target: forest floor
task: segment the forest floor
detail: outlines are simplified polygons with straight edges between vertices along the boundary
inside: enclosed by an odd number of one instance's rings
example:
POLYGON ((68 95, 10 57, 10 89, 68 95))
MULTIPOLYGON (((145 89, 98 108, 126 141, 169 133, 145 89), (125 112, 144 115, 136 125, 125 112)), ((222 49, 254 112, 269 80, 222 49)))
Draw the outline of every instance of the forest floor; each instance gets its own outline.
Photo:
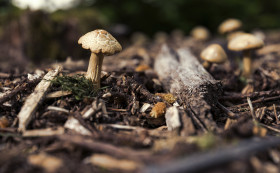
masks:
POLYGON ((154 40, 129 46, 117 55, 105 57, 102 69, 101 89, 94 93, 89 83, 82 75, 86 72, 88 62, 68 60, 64 62, 46 65, 30 72, 14 70, 14 73, 0 72, 0 172, 161 172, 280 172, 280 138, 276 137, 280 134, 280 50, 280 32, 276 33, 265 33, 266 38, 264 47, 253 52, 253 74, 250 83, 241 77, 242 53, 228 51, 225 38, 213 38, 208 41, 197 41, 190 38, 181 39, 169 37, 166 44, 169 49, 175 51, 183 47, 190 51, 195 58, 200 62, 199 54, 208 45, 214 43, 221 44, 226 50, 229 61, 221 65, 214 64, 208 71, 210 76, 220 85, 218 91, 212 90, 204 93, 202 99, 209 94, 215 98, 207 108, 207 116, 200 116, 206 111, 195 107, 192 103, 191 95, 185 97, 180 93, 172 92, 160 76, 164 76, 154 69, 155 62, 159 56, 164 56, 162 49, 162 44, 154 40), (152 110, 159 101, 163 105, 163 113, 158 113, 158 118, 153 117, 152 110), (29 108, 23 107, 29 99, 29 108), (35 89, 41 83, 43 88, 35 89), (46 79, 46 74, 52 77, 46 79), (59 64, 63 68, 56 68, 59 64), (188 105, 192 105, 192 109, 188 105))

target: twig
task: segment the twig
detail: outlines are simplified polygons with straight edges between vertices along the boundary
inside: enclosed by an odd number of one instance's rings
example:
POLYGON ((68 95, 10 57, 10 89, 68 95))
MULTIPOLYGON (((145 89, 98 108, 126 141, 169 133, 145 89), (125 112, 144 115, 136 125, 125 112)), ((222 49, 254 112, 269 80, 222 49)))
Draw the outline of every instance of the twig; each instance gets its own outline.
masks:
POLYGON ((274 112, 274 113, 276 120, 276 124, 280 123, 279 122, 279 119, 278 118, 275 104, 273 104, 274 112))
POLYGON ((237 119, 240 117, 238 116, 234 113, 222 105, 221 103, 217 102, 217 106, 221 109, 228 115, 230 119, 237 119))
POLYGON ((135 151, 128 148, 114 146, 114 145, 102 142, 97 141, 93 141, 92 139, 80 136, 81 135, 60 135, 62 136, 57 136, 58 139, 62 141, 69 142, 76 145, 83 147, 84 147, 95 152, 105 153, 114 157, 121 158, 127 158, 136 161, 140 161, 147 160, 151 157, 149 152, 139 151, 135 151))
POLYGON ((121 130, 136 130, 138 129, 145 130, 139 127, 126 125, 114 124, 102 124, 102 126, 109 127, 121 130))
POLYGON ((264 124, 263 123, 259 123, 260 125, 275 132, 280 133, 280 129, 275 128, 264 124))
POLYGON ((259 121, 260 123, 262 119, 265 114, 265 112, 267 108, 268 107, 264 107, 263 109, 262 107, 262 111, 261 114, 259 118, 259 121))
POLYGON ((125 109, 120 109, 108 107, 107 109, 110 110, 120 112, 127 112, 129 110, 125 109))
POLYGON ((259 97, 270 96, 276 95, 280 95, 280 90, 269 90, 271 91, 266 91, 256 92, 248 94, 235 93, 231 92, 225 92, 225 96, 220 97, 219 99, 222 100, 239 100, 244 99, 248 97, 250 97, 252 99, 259 97))
POLYGON ((184 110, 186 110, 187 115, 191 117, 191 119, 204 131, 202 132, 206 132, 208 131, 207 129, 201 121, 195 114, 191 108, 189 108, 190 106, 185 104, 188 104, 186 103, 183 104, 184 110))
MULTIPOLYGON (((252 103, 258 103, 263 102, 270 101, 278 99, 280 99, 280 94, 279 96, 275 96, 267 98, 262 98, 252 101, 252 103)), ((235 105, 229 108, 236 107, 248 106, 248 103, 242 103, 244 104, 235 105)))
POLYGON ((58 107, 53 106, 49 106, 48 105, 47 110, 53 111, 57 111, 60 112, 69 113, 70 111, 66 109, 58 107))
POLYGON ((247 101, 250 109, 253 120, 256 120, 254 111, 252 103, 249 97, 247 97, 247 101))
POLYGON ((51 84, 51 80, 63 69, 61 67, 57 67, 55 70, 51 71, 48 72, 41 81, 36 87, 34 91, 31 95, 29 95, 21 109, 21 110, 18 115, 19 121, 19 125, 18 130, 21 131, 25 131, 27 126, 32 118, 33 113, 35 112, 39 104, 44 98, 47 91, 51 84))

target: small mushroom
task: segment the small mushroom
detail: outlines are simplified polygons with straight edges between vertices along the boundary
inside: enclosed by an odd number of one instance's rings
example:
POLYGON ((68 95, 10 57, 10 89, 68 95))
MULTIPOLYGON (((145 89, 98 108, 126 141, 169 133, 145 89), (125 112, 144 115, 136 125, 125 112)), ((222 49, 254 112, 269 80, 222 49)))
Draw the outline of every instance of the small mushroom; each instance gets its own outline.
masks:
POLYGON ((219 64, 223 63, 227 60, 227 56, 223 48, 218 44, 212 44, 206 48, 202 51, 200 55, 204 62, 203 64, 204 68, 209 69, 211 68, 212 63, 216 63, 219 64))
POLYGON ((238 30, 242 27, 242 22, 240 20, 232 18, 228 19, 221 23, 218 28, 219 33, 223 34, 227 34, 238 30))
POLYGON ((210 35, 210 33, 208 29, 202 26, 198 26, 192 29, 190 35, 191 33, 191 35, 195 40, 204 41, 209 39, 210 35))
POLYGON ((249 78, 251 74, 252 69, 251 64, 251 50, 258 49, 264 46, 264 42, 262 40, 251 34, 242 34, 242 35, 234 37, 228 44, 228 49, 234 51, 242 51, 243 53, 243 76, 247 78, 249 78))
POLYGON ((91 53, 90 59, 87 72, 86 77, 87 78, 93 81, 94 85, 96 85, 96 89, 100 89, 100 81, 101 71, 104 55, 112 55, 121 51, 122 49, 121 45, 119 43, 111 34, 106 31, 101 29, 98 29, 93 31, 89 32, 81 37, 78 41, 79 45, 80 43, 84 49, 90 49, 91 53))

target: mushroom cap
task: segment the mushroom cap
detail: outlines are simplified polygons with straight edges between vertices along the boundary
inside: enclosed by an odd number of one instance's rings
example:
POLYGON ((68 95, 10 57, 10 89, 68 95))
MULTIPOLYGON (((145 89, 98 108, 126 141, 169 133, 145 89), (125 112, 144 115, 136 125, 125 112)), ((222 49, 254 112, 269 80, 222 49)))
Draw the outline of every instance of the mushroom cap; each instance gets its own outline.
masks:
POLYGON ((242 31, 234 31, 230 33, 227 35, 227 41, 229 41, 236 37, 237 36, 239 36, 246 33, 242 31))
POLYGON ((95 54, 101 53, 105 55, 112 55, 121 51, 122 49, 121 45, 119 43, 111 34, 106 31, 101 29, 98 29, 87 33, 81 37, 79 38, 78 43, 81 44, 84 49, 90 49, 92 53, 97 53, 95 54))
POLYGON ((231 18, 226 20, 220 24, 218 29, 221 34, 223 34, 237 30, 241 28, 242 26, 242 22, 240 20, 231 18))
POLYGON ((198 26, 194 28, 193 28, 191 32, 192 37, 193 37, 198 40, 206 40, 210 37, 210 33, 207 28, 206 28, 202 26, 198 26))
POLYGON ((213 63, 218 63, 216 64, 223 63, 227 60, 227 56, 223 48, 218 44, 212 44, 210 45, 202 51, 200 55, 203 60, 213 63))
POLYGON ((262 40, 255 36, 251 34, 243 34, 238 36, 237 36, 232 39, 228 44, 228 49, 235 51, 240 51, 252 49, 256 49, 260 48, 264 46, 264 42, 262 40))

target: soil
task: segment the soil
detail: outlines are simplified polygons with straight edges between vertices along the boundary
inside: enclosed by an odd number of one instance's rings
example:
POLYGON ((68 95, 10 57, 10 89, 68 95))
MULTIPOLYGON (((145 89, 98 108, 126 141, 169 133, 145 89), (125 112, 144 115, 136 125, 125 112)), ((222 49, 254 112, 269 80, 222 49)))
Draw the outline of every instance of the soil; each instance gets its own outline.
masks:
MULTIPOLYGON (((220 84, 219 95, 213 90, 209 90, 208 97, 212 95, 216 97, 213 102, 208 104, 212 122, 216 125, 214 129, 204 124, 206 117, 200 116, 201 105, 190 115, 190 111, 187 105, 193 105, 192 100, 172 93, 176 99, 175 103, 156 93, 170 93, 153 67, 162 45, 155 41, 129 46, 117 55, 105 57, 102 69, 104 72, 101 79, 101 88, 94 97, 84 97, 77 99, 74 94, 58 95, 51 98, 48 94, 63 90, 60 85, 53 84, 40 102, 25 131, 18 131, 19 120, 17 116, 25 102, 43 77, 40 73, 46 74, 56 64, 49 64, 28 72, 22 68, 0 72, 0 172, 212 172, 280 172, 280 141, 277 137, 280 131, 279 119, 280 111, 280 55, 278 49, 266 49, 268 45, 274 45, 278 40, 266 33, 265 47, 253 52, 253 72, 251 80, 246 80, 241 76, 242 54, 238 52, 232 52, 226 49, 226 40, 222 37, 216 37, 206 41, 196 41, 189 37, 178 40, 169 37, 166 43, 174 51, 180 47, 188 47, 201 63, 198 53, 209 44, 216 43, 221 44, 225 49, 228 55, 229 61, 221 65, 213 64, 208 72, 220 84), (150 113, 157 102, 164 102, 168 110, 175 105, 179 111, 181 126, 172 130, 166 122, 164 114, 158 118, 152 117, 150 113), (66 124, 71 118, 77 120, 77 124, 70 127, 66 124), (150 105, 144 110, 143 104, 150 105), (84 116, 91 110, 90 116, 84 116)), ((77 62, 69 60, 61 63, 63 70, 59 73, 60 77, 78 74, 85 74, 87 62, 77 62)), ((13 69, 6 64, 1 69, 13 69)))

